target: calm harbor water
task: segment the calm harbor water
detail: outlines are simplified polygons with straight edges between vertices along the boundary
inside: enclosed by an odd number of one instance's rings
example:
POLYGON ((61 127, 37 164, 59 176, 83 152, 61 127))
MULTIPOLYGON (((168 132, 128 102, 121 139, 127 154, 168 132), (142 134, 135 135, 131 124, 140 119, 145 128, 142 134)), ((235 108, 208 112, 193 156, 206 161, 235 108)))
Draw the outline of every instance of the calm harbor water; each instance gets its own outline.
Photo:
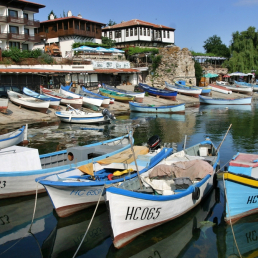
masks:
MULTIPOLYGON (((29 126, 28 137, 30 141, 30 147, 37 148, 41 154, 63 149, 76 145, 83 145, 119 136, 126 134, 126 126, 139 124, 134 133, 135 144, 140 145, 145 142, 153 135, 159 135, 164 143, 177 143, 178 151, 182 149, 185 137, 187 135, 186 146, 190 146, 204 140, 208 135, 217 147, 222 140, 230 124, 233 125, 220 149, 221 159, 221 167, 227 164, 230 159, 238 152, 257 153, 258 141, 258 104, 253 102, 252 106, 240 106, 236 107, 224 106, 202 106, 198 108, 189 108, 185 115, 165 115, 133 114, 121 116, 112 124, 99 126, 72 125, 60 123, 49 123, 37 124, 29 126)), ((218 186, 200 205, 183 216, 170 222, 146 232, 122 249, 116 250, 112 244, 107 213, 104 205, 99 206, 95 217, 87 235, 76 257, 133 257, 154 258, 177 257, 239 257, 230 226, 226 225, 223 218, 225 205, 224 198, 223 182, 219 181, 218 186)), ((0 257, 72 257, 79 245, 86 230, 95 207, 77 213, 67 218, 58 218, 53 210, 51 202, 46 194, 41 194, 38 199, 34 223, 32 229, 33 234, 26 234, 30 226, 34 205, 34 196, 4 200, 0 200, 0 257)), ((233 226, 236 241, 242 257, 258 257, 258 231, 257 214, 241 220, 233 226)))

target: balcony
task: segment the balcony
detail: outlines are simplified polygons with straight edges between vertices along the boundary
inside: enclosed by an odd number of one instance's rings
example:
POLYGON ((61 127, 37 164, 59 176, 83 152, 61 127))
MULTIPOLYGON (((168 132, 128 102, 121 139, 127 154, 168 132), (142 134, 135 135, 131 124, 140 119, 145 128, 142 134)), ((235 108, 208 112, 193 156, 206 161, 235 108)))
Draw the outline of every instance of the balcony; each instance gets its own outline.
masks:
POLYGON ((36 42, 40 42, 40 37, 37 35, 31 35, 15 33, 0 33, 0 39, 6 40, 21 41, 36 42))
POLYGON ((7 23, 7 17, 6 16, 2 16, 1 14, 0 18, 0 22, 7 23))
POLYGON ((163 40, 159 37, 153 37, 153 39, 151 40, 156 41, 161 41, 163 40))
POLYGON ((0 23, 13 23, 23 25, 25 26, 40 27, 40 21, 36 20, 31 20, 24 18, 15 17, 9 16, 2 16, 1 14, 0 19, 0 23))
POLYGON ((36 20, 32 20, 26 19, 24 17, 24 21, 25 25, 24 23, 25 26, 40 27, 40 21, 36 20))

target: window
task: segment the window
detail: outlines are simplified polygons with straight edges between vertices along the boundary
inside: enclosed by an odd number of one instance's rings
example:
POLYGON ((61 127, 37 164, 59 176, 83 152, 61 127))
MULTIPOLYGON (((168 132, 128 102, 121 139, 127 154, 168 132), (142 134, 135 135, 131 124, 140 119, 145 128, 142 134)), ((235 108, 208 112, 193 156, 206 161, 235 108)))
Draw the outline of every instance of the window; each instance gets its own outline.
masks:
POLYGON ((126 37, 129 37, 129 29, 126 29, 126 37))
POLYGON ((20 49, 20 42, 15 42, 9 41, 9 48, 15 47, 20 49))
POLYGON ((165 39, 166 37, 166 31, 163 31, 163 35, 165 39))
POLYGON ((92 32, 95 32, 95 27, 93 23, 92 26, 92 32))
POLYGON ((19 30, 17 26, 9 26, 9 31, 10 33, 14 33, 18 34, 19 32, 19 30))
POLYGON ((26 13, 23 14, 25 20, 26 18, 28 21, 28 14, 26 13))
POLYGON ((79 23, 75 23, 75 29, 78 30, 79 30, 79 23))
POLYGON ((57 26, 55 24, 52 29, 53 31, 57 32, 57 26))
POLYGON ((170 38, 170 35, 168 30, 167 33, 167 38, 170 38))
POLYGON ((48 31, 48 27, 45 27, 45 33, 46 33, 50 32, 48 31))
POLYGON ((90 31, 90 26, 89 23, 86 27, 86 31, 90 31))
POLYGON ((134 35, 137 36, 137 28, 134 28, 134 35))
POLYGON ((130 31, 130 36, 133 36, 133 28, 131 28, 130 31))
POLYGON ((24 50, 28 50, 28 44, 22 44, 22 48, 23 52, 24 50))
POLYGON ((10 10, 9 8, 8 13, 10 17, 18 18, 18 12, 14 10, 10 10))
POLYGON ((109 34, 109 38, 112 39, 112 31, 110 31, 109 34))
POLYGON ((143 31, 145 37, 146 35, 146 28, 143 28, 143 31))
POLYGON ((96 32, 97 34, 100 28, 101 31, 101 27, 97 26, 96 27, 96 32))
POLYGON ((140 35, 142 35, 142 28, 139 28, 140 31, 140 35))
POLYGON ((116 30, 115 33, 115 38, 121 38, 121 30, 116 30))
POLYGON ((150 36, 150 29, 148 27, 147 32, 147 36, 150 36))
POLYGON ((64 30, 68 30, 68 24, 64 24, 64 30))
POLYGON ((24 33, 25 35, 29 35, 29 29, 24 28, 24 33))

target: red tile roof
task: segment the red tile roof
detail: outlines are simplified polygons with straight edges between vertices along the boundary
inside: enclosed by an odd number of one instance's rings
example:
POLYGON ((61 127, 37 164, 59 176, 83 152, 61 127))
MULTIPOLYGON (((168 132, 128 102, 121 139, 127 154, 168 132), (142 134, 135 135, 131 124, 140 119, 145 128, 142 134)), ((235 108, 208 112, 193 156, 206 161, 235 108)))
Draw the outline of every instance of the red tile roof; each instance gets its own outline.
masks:
POLYGON ((43 8, 47 6, 40 4, 28 1, 24 0, 19 0, 19 2, 21 2, 31 4, 36 5, 40 8, 43 8))
POLYGON ((97 23, 104 26, 105 24, 106 26, 106 24, 90 20, 78 17, 79 16, 72 16, 70 17, 56 18, 57 19, 48 20, 40 22, 41 24, 44 23, 54 22, 59 21, 71 19, 75 19, 84 21, 88 22, 97 23))
POLYGON ((120 28, 133 26, 137 26, 138 25, 151 27, 156 28, 160 28, 172 30, 176 30, 173 28, 162 25, 155 24, 147 22, 137 19, 132 19, 132 20, 113 25, 114 26, 108 26, 102 29, 103 30, 115 29, 120 28))

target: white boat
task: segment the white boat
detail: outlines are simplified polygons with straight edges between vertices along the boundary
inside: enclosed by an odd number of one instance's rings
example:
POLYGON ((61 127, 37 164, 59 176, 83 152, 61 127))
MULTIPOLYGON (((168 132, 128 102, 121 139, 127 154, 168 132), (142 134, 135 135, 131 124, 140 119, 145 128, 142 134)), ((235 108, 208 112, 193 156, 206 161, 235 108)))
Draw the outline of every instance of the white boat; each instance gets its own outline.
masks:
POLYGON ((223 86, 225 87, 233 92, 245 94, 250 95, 254 94, 253 93, 253 87, 246 86, 242 85, 227 85, 223 86))
POLYGON ((1 149, 15 145, 19 144, 19 143, 23 142, 25 133, 26 133, 25 126, 23 126, 23 127, 19 129, 12 132, 7 133, 2 135, 0 135, 0 149, 1 149))
POLYGON ((105 200, 109 211, 114 247, 119 248, 124 246, 142 233, 180 216, 197 206, 210 191, 217 182, 215 175, 219 165, 219 154, 210 140, 206 139, 205 141, 172 155, 161 162, 151 170, 141 174, 141 176, 144 187, 140 188, 140 181, 136 178, 123 182, 120 186, 116 185, 106 188, 105 200))
POLYGON ((103 99, 95 97, 87 96, 88 95, 83 96, 79 95, 68 90, 66 90, 66 88, 62 86, 61 86, 59 91, 61 94, 75 98, 82 97, 83 101, 83 105, 88 108, 95 110, 96 110, 102 105, 103 99))
MULTIPOLYGON (((70 215, 77 211, 87 208, 96 204, 100 198, 100 202, 104 202, 104 196, 101 196, 105 184, 122 182, 137 176, 136 167, 134 160, 133 155, 131 150, 125 150, 125 151, 91 164, 87 167, 78 167, 78 169, 47 176, 36 178, 36 181, 43 185, 46 189, 57 213, 61 217, 65 217, 70 215)), ((145 146, 133 146, 136 157, 139 171, 140 174, 146 171, 171 154, 172 150, 171 148, 165 148, 160 151, 149 153, 149 148, 145 146)))
POLYGON ((31 97, 42 100, 43 101, 48 101, 50 102, 49 107, 56 109, 59 109, 60 101, 60 99, 59 98, 49 97, 45 95, 37 93, 38 92, 33 91, 26 87, 23 87, 23 93, 28 96, 31 97))
POLYGON ((45 191, 44 187, 39 184, 37 185, 35 181, 35 178, 46 175, 74 169, 75 167, 87 164, 93 161, 97 161, 120 152, 130 147, 128 135, 88 145, 82 146, 71 147, 66 150, 59 151, 51 153, 39 155, 38 150, 31 148, 16 146, 1 149, 0 154, 0 161, 1 165, 0 172, 0 199, 35 194, 37 188, 39 193, 45 191))
POLYGON ((54 91, 48 89, 43 87, 44 86, 40 86, 40 92, 45 95, 51 97, 59 98, 60 99, 60 103, 65 106, 69 104, 70 105, 74 108, 79 109, 82 107, 83 101, 82 97, 76 97, 76 98, 64 95, 54 91))
POLYGON ((5 115, 7 112, 7 111, 9 100, 8 98, 0 98, 0 112, 4 113, 5 115))
POLYGON ((59 117, 62 122, 74 123, 85 124, 90 124, 99 123, 108 122, 112 119, 116 119, 115 118, 112 114, 111 115, 107 109, 105 109, 101 112, 103 113, 89 113, 82 111, 74 109, 71 106, 67 105, 69 106, 71 110, 65 111, 56 111, 55 114, 58 118, 59 117))
POLYGON ((232 91, 229 89, 221 85, 213 84, 208 85, 212 87, 212 91, 219 92, 225 94, 232 94, 232 91))
POLYGON ((219 98, 215 98, 203 96, 199 96, 199 98, 200 104, 215 105, 251 105, 252 99, 252 97, 240 98, 231 99, 219 98))
POLYGON ((7 92, 8 96, 12 103, 25 108, 38 111, 42 113, 47 113, 49 106, 50 102, 48 101, 43 101, 38 99, 32 98, 34 97, 29 97, 23 94, 18 93, 13 91, 7 90, 7 92))

